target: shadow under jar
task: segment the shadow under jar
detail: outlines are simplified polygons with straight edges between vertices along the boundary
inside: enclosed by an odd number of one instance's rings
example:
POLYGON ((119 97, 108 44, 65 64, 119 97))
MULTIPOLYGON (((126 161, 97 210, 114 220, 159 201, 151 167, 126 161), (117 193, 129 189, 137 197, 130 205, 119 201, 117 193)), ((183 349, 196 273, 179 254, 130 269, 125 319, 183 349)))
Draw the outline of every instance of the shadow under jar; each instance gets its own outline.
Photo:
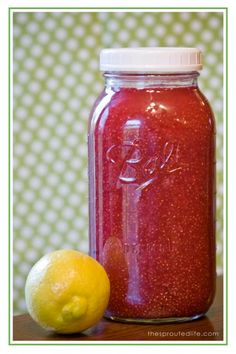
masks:
POLYGON ((90 254, 104 266, 110 279, 111 289, 110 302, 104 316, 113 320, 129 322, 177 322, 195 319, 206 313, 213 300, 215 289, 215 127, 213 114, 209 104, 197 85, 198 72, 202 67, 200 51, 194 48, 140 48, 132 49, 106 49, 101 52, 100 63, 105 79, 105 88, 96 102, 91 114, 88 139, 89 149, 89 198, 90 220, 90 254))

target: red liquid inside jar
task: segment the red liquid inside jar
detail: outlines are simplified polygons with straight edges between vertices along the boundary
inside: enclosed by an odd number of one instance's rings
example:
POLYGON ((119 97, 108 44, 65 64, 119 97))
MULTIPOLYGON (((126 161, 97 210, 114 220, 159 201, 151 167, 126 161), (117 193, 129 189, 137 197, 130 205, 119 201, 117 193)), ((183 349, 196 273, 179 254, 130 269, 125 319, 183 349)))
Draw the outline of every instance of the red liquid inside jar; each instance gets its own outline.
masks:
POLYGON ((111 83, 96 102, 92 115, 89 137, 90 209, 90 254, 94 257, 106 268, 111 284, 111 293, 109 305, 105 315, 109 318, 124 321, 158 322, 167 321, 181 321, 197 318, 206 312, 213 301, 215 286, 215 144, 214 118, 208 102, 199 90, 196 83, 197 73, 189 73, 179 77, 169 76, 169 84, 160 77, 149 85, 147 81, 143 87, 132 87, 111 83))

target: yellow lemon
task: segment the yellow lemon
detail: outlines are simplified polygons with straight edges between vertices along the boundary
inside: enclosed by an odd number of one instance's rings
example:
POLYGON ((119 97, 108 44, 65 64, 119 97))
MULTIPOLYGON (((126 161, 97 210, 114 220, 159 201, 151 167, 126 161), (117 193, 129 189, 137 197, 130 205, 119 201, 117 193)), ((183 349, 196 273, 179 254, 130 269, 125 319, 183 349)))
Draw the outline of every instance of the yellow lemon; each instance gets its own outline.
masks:
POLYGON ((110 285, 108 277, 103 267, 94 258, 75 250, 57 250, 46 255, 39 260, 32 268, 27 277, 25 288, 25 297, 28 310, 33 319, 43 327, 61 333, 71 333, 80 332, 96 324, 102 316, 108 304, 110 291, 110 285))

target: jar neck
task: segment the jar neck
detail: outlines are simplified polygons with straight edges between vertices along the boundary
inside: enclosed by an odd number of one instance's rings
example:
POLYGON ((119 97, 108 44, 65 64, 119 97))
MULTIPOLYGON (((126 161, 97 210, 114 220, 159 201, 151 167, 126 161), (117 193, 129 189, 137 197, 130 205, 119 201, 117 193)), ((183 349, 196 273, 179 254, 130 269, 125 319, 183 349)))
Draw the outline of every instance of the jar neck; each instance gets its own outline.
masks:
POLYGON ((123 87, 130 88, 139 88, 162 87, 197 87, 198 83, 197 81, 199 73, 195 71, 194 72, 180 73, 169 73, 147 74, 139 73, 135 74, 120 72, 104 72, 105 86, 108 88, 112 88, 115 90, 123 87))

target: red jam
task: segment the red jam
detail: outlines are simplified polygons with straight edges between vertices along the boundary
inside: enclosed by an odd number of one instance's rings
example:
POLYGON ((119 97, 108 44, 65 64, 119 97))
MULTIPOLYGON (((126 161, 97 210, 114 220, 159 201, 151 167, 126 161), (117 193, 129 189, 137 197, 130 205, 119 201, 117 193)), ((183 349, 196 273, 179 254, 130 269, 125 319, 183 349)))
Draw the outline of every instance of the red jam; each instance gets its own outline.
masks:
POLYGON ((114 319, 133 320, 177 319, 195 318, 205 313, 213 301, 215 285, 215 167, 214 118, 208 102, 196 86, 178 87, 163 87, 158 87, 106 89, 95 105, 92 117, 89 136, 90 210, 90 253, 106 268, 111 284, 111 294, 106 316, 114 319))

